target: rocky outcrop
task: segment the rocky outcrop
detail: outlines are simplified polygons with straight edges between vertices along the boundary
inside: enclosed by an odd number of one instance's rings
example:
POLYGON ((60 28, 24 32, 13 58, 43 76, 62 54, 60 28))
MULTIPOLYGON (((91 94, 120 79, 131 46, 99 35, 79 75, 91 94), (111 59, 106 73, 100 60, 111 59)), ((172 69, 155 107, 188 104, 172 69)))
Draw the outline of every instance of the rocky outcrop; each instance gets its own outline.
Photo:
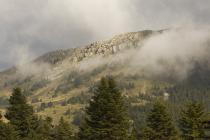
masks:
POLYGON ((67 59, 71 62, 78 62, 86 58, 99 55, 105 56, 107 55, 114 54, 125 49, 127 49, 140 46, 140 43, 142 43, 144 39, 153 34, 155 32, 150 30, 144 30, 146 31, 133 32, 117 35, 112 38, 112 39, 104 41, 98 41, 90 44, 84 47, 78 48, 69 49, 65 50, 60 50, 47 53, 35 60, 35 62, 42 62, 52 64, 52 65, 62 63, 63 60, 67 59))
POLYGON ((74 67, 74 65, 83 60, 86 59, 96 56, 104 56, 112 55, 121 51, 128 49, 137 47, 142 45, 141 44, 145 39, 155 33, 154 31, 147 30, 143 31, 137 32, 132 32, 119 35, 113 37, 112 39, 103 41, 98 41, 90 44, 84 47, 79 48, 75 48, 64 51, 59 51, 49 54, 42 58, 47 58, 48 55, 50 59, 47 61, 51 60, 50 63, 53 59, 53 62, 56 62, 57 66, 53 66, 52 71, 48 73, 47 79, 52 80, 58 79, 64 72, 70 68, 74 67), (63 61, 64 57, 66 59, 63 61), (53 57, 50 55, 54 55, 53 57))
MULTIPOLYGON (((85 59, 87 59, 96 56, 104 56, 111 55, 117 53, 126 49, 133 48, 140 46, 143 41, 148 37, 154 34, 159 32, 148 30, 144 30, 146 31, 132 32, 123 34, 115 36, 112 39, 103 41, 98 41, 90 44, 84 47, 79 48, 75 48, 64 50, 59 50, 47 53, 37 58, 37 59, 30 63, 34 64, 33 63, 37 66, 39 66, 39 64, 49 64, 50 68, 46 79, 51 79, 51 80, 59 78, 62 74, 66 70, 70 67, 72 67, 79 62, 85 59)), ((3 72, 1 72, 0 76, 0 80, 3 79, 11 79, 8 77, 13 77, 11 76, 19 70, 15 67, 12 68, 7 70, 3 72)))
POLYGON ((125 49, 133 48, 134 47, 138 47, 142 40, 143 40, 152 34, 153 34, 153 31, 147 30, 144 31, 127 33, 125 34, 118 35, 109 40, 105 41, 98 41, 90 44, 82 48, 75 48, 73 52, 71 58, 70 56, 69 61, 76 62, 78 62, 86 58, 98 55, 100 55, 104 56, 116 53, 125 49))

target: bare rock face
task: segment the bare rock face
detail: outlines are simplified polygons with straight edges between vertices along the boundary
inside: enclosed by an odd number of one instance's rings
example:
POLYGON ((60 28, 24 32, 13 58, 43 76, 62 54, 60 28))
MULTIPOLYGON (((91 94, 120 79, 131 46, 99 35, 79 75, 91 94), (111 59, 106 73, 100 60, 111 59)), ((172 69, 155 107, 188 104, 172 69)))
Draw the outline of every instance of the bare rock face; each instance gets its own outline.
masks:
POLYGON ((144 30, 146 31, 132 32, 114 36, 112 39, 104 41, 97 41, 88 45, 84 47, 78 48, 69 49, 65 50, 60 50, 52 52, 47 53, 35 60, 35 62, 43 62, 48 63, 53 65, 56 64, 62 63, 62 61, 68 59, 70 63, 71 62, 78 62, 83 60, 83 59, 95 56, 105 56, 116 53, 123 50, 133 48, 140 46, 143 41, 144 40, 148 37, 155 33, 155 31, 148 30, 144 30))
POLYGON ((104 56, 117 53, 118 52, 126 49, 138 47, 141 42, 146 38, 153 34, 153 31, 147 30, 144 31, 127 33, 125 34, 118 35, 109 40, 105 41, 98 41, 90 44, 82 48, 75 48, 73 52, 71 57, 69 57, 69 61, 74 62, 78 62, 86 58, 94 56, 100 55, 104 56))

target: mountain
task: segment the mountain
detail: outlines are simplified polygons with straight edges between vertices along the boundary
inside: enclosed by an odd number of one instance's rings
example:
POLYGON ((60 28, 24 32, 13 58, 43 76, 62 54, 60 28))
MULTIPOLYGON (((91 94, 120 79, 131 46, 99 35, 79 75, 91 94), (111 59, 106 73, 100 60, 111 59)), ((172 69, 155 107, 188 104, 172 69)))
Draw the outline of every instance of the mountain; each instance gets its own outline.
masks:
MULTIPOLYGON (((155 31, 149 30, 145 30, 145 31, 133 32, 118 35, 109 40, 95 42, 83 47, 67 49, 68 50, 59 50, 42 55, 33 61, 23 65, 18 65, 11 68, 0 73, 0 106, 3 111, 8 104, 7 99, 11 93, 11 89, 18 86, 22 88, 30 103, 33 105, 35 110, 38 115, 47 116, 51 116, 56 124, 61 115, 69 119, 76 125, 80 124, 84 109, 92 95, 92 90, 99 79, 103 76, 111 75, 115 77, 121 90, 130 103, 130 114, 138 124, 144 116, 144 112, 148 109, 147 104, 157 98, 161 98, 170 101, 172 107, 176 109, 176 104, 183 99, 183 102, 189 98, 196 99, 198 97, 202 100, 209 95, 208 94, 210 90, 210 69, 204 64, 198 63, 194 69, 192 69, 188 78, 181 81, 174 80, 173 69, 171 71, 158 76, 147 73, 147 69, 139 69, 139 66, 132 64, 131 60, 135 59, 135 55, 148 39, 154 36, 164 33, 166 30, 155 31), (193 89, 193 87, 202 83, 198 88, 193 89)), ((209 105, 208 101, 210 100, 206 98, 205 102, 209 105)), ((144 60, 136 60, 140 62, 144 60)), ((161 64, 165 63, 161 60, 161 64)))

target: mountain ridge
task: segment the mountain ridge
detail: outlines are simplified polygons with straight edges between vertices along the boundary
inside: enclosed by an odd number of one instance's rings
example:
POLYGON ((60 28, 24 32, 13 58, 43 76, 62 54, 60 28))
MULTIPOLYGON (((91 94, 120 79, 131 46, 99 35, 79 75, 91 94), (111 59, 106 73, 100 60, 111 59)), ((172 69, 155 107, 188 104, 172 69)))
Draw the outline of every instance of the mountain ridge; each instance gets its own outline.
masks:
MULTIPOLYGON (((206 86, 210 81, 210 77, 208 76, 209 68, 201 69, 198 64, 197 70, 193 71, 191 81, 183 82, 182 86, 175 81, 171 80, 169 76, 174 73, 173 68, 171 73, 164 73, 157 78, 150 74, 148 78, 145 69, 135 69, 135 66, 131 67, 132 65, 130 59, 134 53, 139 51, 146 41, 163 33, 165 30, 154 31, 150 30, 144 30, 146 31, 132 32, 115 36, 109 40, 93 42, 80 48, 75 48, 64 50, 60 50, 47 53, 28 63, 21 66, 17 66, 0 73, 0 109, 3 110, 8 106, 8 99, 11 93, 11 88, 18 87, 22 88, 24 95, 27 96, 28 102, 32 104, 37 114, 44 117, 47 116, 51 116, 56 124, 61 115, 66 119, 70 120, 73 124, 78 125, 78 121, 83 113, 86 106, 91 96, 95 86, 101 77, 112 75, 117 81, 119 87, 123 94, 130 103, 131 109, 131 113, 135 119, 140 121, 141 117, 135 118, 137 113, 142 113, 140 109, 157 98, 162 98, 166 99, 165 95, 167 95, 167 100, 172 102, 176 101, 175 104, 183 98, 185 100, 189 95, 190 87, 195 87, 194 83, 205 83, 206 86), (179 94, 179 98, 175 96, 179 94)), ((207 96, 208 87, 204 87, 205 94, 200 94, 200 96, 207 96)), ((158 65, 164 65, 165 63, 162 59, 158 65)), ((194 91, 192 98, 198 98, 194 91)), ((143 63, 146 60, 138 60, 136 60, 143 63)), ((169 66, 167 62, 165 66, 169 66)), ((206 62, 204 66, 208 64, 206 62)))
MULTIPOLYGON (((70 100, 77 100, 77 98, 86 102, 90 96, 89 87, 100 78, 100 77, 109 73, 112 68, 116 69, 116 73, 113 75, 118 75, 121 71, 117 72, 119 68, 114 68, 113 65, 106 67, 106 64, 101 65, 94 68, 90 71, 78 70, 78 65, 82 65, 93 58, 93 63, 100 57, 105 58, 110 57, 119 53, 124 50, 128 50, 131 48, 139 47, 144 40, 152 35, 157 34, 163 31, 158 31, 144 30, 146 31, 131 32, 119 35, 117 35, 110 39, 103 41, 97 41, 84 46, 79 48, 73 48, 65 50, 59 50, 47 53, 37 58, 33 61, 28 63, 21 66, 15 66, 0 73, 0 102, 6 103, 7 99, 11 93, 11 89, 15 87, 21 87, 28 98, 28 100, 34 107, 38 114, 52 114, 45 110, 53 110, 48 107, 42 110, 44 104, 47 106, 47 104, 53 103, 53 106, 58 107, 64 102, 70 100), (90 82, 90 84, 85 84, 85 82, 90 82), (88 92, 85 95, 84 92, 88 92)), ((73 110, 78 111, 78 105, 70 105, 75 106, 73 110)), ((81 104, 79 108, 85 105, 81 104)), ((60 109, 64 111, 67 107, 64 107, 65 109, 60 109)), ((1 108, 4 109, 4 104, 1 108)), ((59 116, 62 114, 58 114, 59 116)))

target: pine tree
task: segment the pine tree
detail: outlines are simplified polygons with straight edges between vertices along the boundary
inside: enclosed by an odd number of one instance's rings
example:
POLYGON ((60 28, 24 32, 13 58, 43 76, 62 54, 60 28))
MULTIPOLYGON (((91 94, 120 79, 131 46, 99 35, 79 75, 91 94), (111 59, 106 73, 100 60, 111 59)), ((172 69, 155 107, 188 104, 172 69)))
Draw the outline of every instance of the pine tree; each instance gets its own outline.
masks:
POLYGON ((35 134, 37 138, 39 140, 50 140, 52 139, 53 131, 52 118, 50 117, 46 117, 46 119, 39 118, 38 124, 39 124, 34 133, 31 134, 31 137, 34 137, 35 134))
POLYGON ((4 123, 2 120, 2 115, 0 110, 0 140, 18 140, 19 138, 18 139, 18 134, 14 131, 13 127, 8 123, 4 123))
POLYGON ((130 129, 130 124, 128 116, 128 111, 123 98, 120 91, 119 91, 113 78, 109 77, 107 78, 102 78, 98 86, 94 92, 94 95, 91 100, 90 103, 89 107, 87 107, 86 112, 86 116, 84 122, 81 124, 80 129, 78 136, 80 140, 128 140, 130 136, 131 132, 129 131, 130 129))
POLYGON ((55 127, 53 136, 54 140, 73 140, 74 137, 73 136, 72 130, 69 123, 65 121, 64 120, 62 116, 59 122, 58 126, 55 127))
POLYGON ((23 138, 27 137, 30 133, 32 131, 34 131, 37 126, 37 119, 34 113, 32 106, 28 105, 25 97, 22 93, 20 88, 15 88, 13 91, 12 95, 9 100, 10 105, 7 109, 7 111, 5 117, 9 120, 11 125, 15 127, 13 128, 17 131, 21 138, 23 138))
POLYGON ((204 127, 203 123, 206 119, 207 115, 205 112, 203 105, 197 102, 189 102, 181 111, 179 123, 180 129, 182 131, 182 135, 184 139, 195 140, 193 139, 203 138, 204 136, 204 127))
POLYGON ((0 140, 19 140, 18 134, 17 133, 14 129, 9 123, 5 123, 1 121, 0 122, 0 140))
POLYGON ((174 125, 173 121, 168 112, 166 107, 162 102, 158 101, 154 103, 153 107, 149 113, 147 117, 146 124, 146 126, 143 131, 143 138, 149 140, 173 140, 177 139, 177 131, 174 125))

